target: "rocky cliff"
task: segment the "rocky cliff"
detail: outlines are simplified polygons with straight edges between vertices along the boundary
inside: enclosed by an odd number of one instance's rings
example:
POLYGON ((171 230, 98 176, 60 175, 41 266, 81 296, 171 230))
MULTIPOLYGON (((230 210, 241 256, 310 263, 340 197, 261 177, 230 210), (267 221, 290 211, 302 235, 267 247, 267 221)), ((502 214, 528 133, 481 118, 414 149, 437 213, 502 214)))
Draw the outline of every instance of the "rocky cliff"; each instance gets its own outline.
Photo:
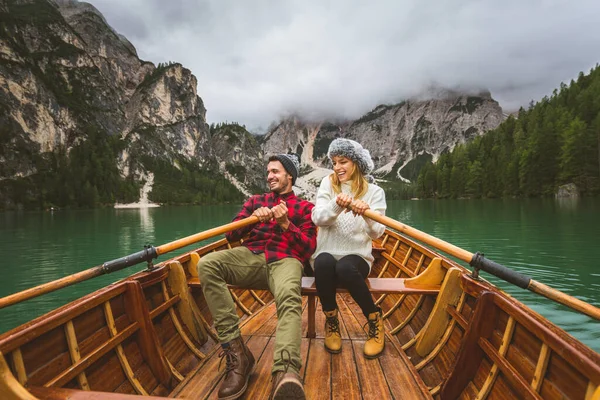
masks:
MULTIPOLYGON (((413 180, 417 176, 421 165, 428 160, 436 160, 443 153, 451 150, 458 144, 464 143, 498 126, 505 118, 501 108, 488 92, 466 94, 449 91, 437 92, 435 99, 423 100, 411 100, 392 105, 381 105, 354 121, 316 122, 303 122, 299 117, 292 117, 283 121, 268 132, 265 137, 264 150, 266 154, 289 151, 301 154, 301 161, 305 167, 305 173, 328 166, 326 152, 332 140, 338 137, 350 138, 359 142, 369 149, 374 160, 376 176, 407 181, 413 180)), ((313 172, 311 178, 315 182, 322 173, 313 172)), ((304 189, 311 190, 313 185, 309 185, 304 189)))
MULTIPOLYGON (((177 63, 155 65, 139 59, 133 45, 110 27, 99 11, 89 4, 72 0, 11 0, 0 3, 0 16, 3 23, 0 28, 0 142, 1 146, 0 195, 2 203, 9 206, 17 186, 35 186, 35 182, 18 182, 30 176, 35 180, 47 163, 39 161, 59 151, 69 155, 71 149, 88 140, 90 131, 99 132, 108 136, 120 138, 117 157, 121 178, 141 182, 156 165, 156 159, 162 159, 179 170, 184 163, 189 169, 218 170, 221 156, 216 154, 205 117, 206 109, 196 90, 196 79, 189 70, 177 63)), ((244 156, 257 158, 258 154, 246 152, 244 156)))

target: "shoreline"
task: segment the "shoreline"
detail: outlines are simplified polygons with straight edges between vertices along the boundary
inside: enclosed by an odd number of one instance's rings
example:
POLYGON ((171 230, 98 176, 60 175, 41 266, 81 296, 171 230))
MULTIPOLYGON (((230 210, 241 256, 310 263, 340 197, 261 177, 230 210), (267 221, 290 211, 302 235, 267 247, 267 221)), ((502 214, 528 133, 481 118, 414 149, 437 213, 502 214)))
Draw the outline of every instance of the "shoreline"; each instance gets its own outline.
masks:
POLYGON ((130 203, 122 204, 116 203, 113 207, 113 208, 118 209, 134 209, 151 208, 155 208, 160 207, 160 204, 152 203, 141 203, 137 202, 139 203, 130 203))

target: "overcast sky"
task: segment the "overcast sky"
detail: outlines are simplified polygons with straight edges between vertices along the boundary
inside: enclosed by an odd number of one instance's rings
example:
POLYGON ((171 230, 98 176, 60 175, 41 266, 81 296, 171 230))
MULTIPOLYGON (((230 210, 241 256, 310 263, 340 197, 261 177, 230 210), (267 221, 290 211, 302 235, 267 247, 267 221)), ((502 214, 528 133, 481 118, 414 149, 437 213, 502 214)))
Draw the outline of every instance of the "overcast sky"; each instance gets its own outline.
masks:
POLYGON ((254 0, 90 0, 105 16, 111 26, 130 40, 141 58, 153 62, 178 61, 191 70, 198 80, 198 93, 205 102, 208 122, 237 121, 252 129, 264 127, 290 112, 314 118, 324 116, 357 117, 382 103, 392 103, 416 95, 432 85, 466 89, 487 88, 508 112, 550 93, 563 81, 567 81, 600 62, 600 0, 444 0, 434 1, 412 0, 369 1, 343 0, 254 0))

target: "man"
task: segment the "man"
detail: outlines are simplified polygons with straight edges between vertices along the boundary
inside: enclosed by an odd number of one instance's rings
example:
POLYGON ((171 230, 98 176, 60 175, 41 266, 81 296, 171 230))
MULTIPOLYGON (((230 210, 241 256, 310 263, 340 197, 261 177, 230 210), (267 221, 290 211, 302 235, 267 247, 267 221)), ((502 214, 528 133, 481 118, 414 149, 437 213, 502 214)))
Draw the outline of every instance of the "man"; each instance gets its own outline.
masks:
POLYGON ((300 353, 301 337, 301 280, 304 262, 308 260, 316 248, 316 228, 311 219, 312 203, 297 198, 291 188, 298 176, 299 162, 294 155, 283 154, 270 157, 267 167, 269 193, 253 196, 246 201, 234 221, 254 215, 261 221, 255 225, 230 232, 226 236, 229 241, 236 241, 249 234, 242 246, 208 254, 198 262, 198 271, 206 300, 210 310, 227 365, 224 380, 218 392, 218 399, 237 399, 245 392, 255 361, 240 335, 239 320, 227 284, 259 289, 269 289, 274 296, 278 318, 274 356, 272 398, 277 399, 305 399, 304 390, 298 373, 302 365, 300 353))

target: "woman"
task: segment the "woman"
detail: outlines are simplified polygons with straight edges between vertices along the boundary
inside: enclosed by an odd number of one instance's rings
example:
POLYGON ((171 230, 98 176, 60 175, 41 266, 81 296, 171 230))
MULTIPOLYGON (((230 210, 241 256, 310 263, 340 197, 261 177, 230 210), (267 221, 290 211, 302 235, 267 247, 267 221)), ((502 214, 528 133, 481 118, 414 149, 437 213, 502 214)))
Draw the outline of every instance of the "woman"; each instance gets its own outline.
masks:
POLYGON ((365 280, 369 274, 373 260, 372 251, 372 240, 380 237, 384 232, 384 226, 364 216, 364 212, 369 208, 384 215, 386 208, 385 194, 381 188, 367 181, 373 178, 368 175, 373 169, 374 165, 368 151, 355 141, 339 138, 331 143, 328 152, 328 156, 332 163, 334 172, 322 180, 317 196, 316 204, 312 212, 312 220, 319 228, 317 236, 317 248, 311 259, 314 269, 316 288, 326 317, 325 328, 325 348, 332 353, 339 353, 342 345, 336 299, 336 285, 346 288, 361 309, 368 321, 367 340, 364 347, 364 355, 368 358, 377 358, 384 349, 384 335, 381 309, 375 305, 365 280))

